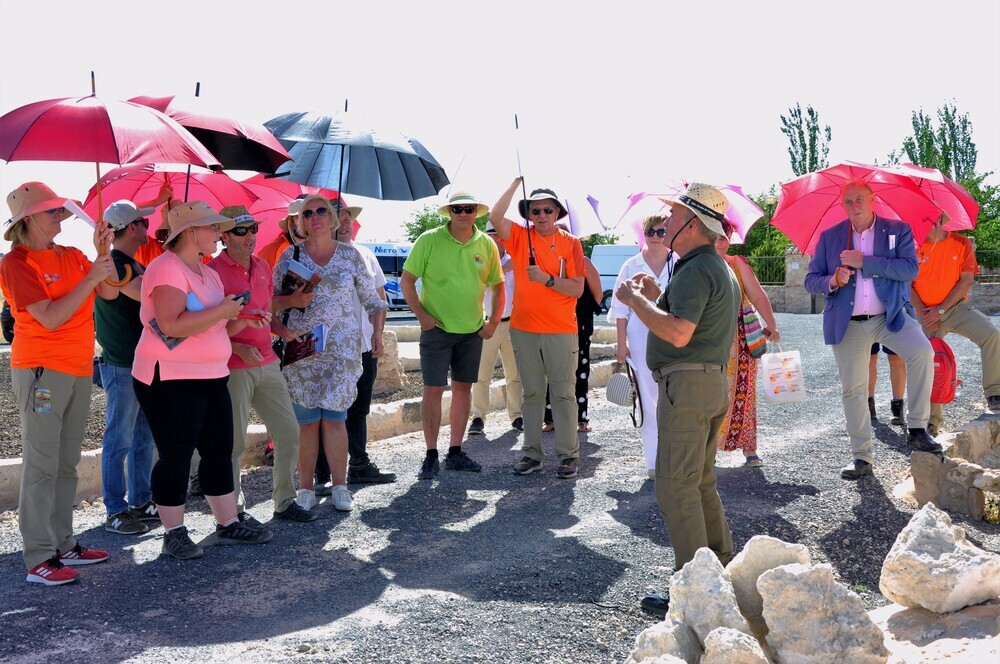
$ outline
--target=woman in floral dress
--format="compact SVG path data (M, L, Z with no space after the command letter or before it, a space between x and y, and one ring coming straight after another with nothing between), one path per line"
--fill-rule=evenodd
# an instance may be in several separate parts
M275 266L274 283L278 295L290 260L295 260L323 278L315 288L313 301L303 310L291 309L286 323L289 329L305 333L321 323L327 327L325 350L287 366L284 370L300 430L299 478L300 486L297 501L303 509L310 509L315 503L313 484L319 443L322 439L334 486L331 494L335 509L349 512L353 507L352 496L346 485L348 442L345 422L348 409L356 398L356 384L362 373L362 356L363 350L361 321L354 308L353 296L356 292L362 306L374 323L384 315L388 305L379 297L374 283L358 251L350 245L334 240L339 220L329 200L320 195L312 195L302 200L299 228L307 234L306 241L285 249Z

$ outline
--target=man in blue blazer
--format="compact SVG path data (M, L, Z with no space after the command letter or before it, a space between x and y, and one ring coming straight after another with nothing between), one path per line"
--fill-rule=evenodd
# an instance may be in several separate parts
M823 325L825 342L832 347L842 382L842 397L847 429L850 436L853 459L841 472L843 479L856 479L872 473L872 430L867 408L868 362L872 344L878 342L893 348L906 364L909 414L907 442L917 450L940 453L941 447L926 430L930 412L930 396L933 380L933 351L919 324L909 313L910 282L917 276L918 266L911 229L907 223L877 217L873 211L874 196L869 184L860 180L850 180L842 188L841 200L849 218L822 233L805 280L807 292L826 295Z

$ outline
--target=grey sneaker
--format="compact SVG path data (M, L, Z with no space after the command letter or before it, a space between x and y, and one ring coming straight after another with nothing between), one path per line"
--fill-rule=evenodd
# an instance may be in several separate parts
M468 429L468 435L482 435L484 431L485 424L483 419L479 417L473 417L470 425Z
M216 536L220 545L239 544L262 544L268 542L272 539L272 532L262 525L254 526L238 520L226 526L216 524Z
M182 526L173 530L167 531L164 535L162 550L165 553L177 559L183 560L187 560L199 558L204 555L204 550L191 539L185 526Z
M105 530L114 533L126 535L139 535L149 532L149 527L141 521L128 509L107 517L105 526Z
M514 473L520 475L527 475L542 469L542 462L533 459L529 457L525 456L514 466Z
M155 503L151 500L150 500L138 506L129 508L129 511L141 521L146 522L160 522L160 517Z
M480 472L482 469L481 465L473 460L463 451L453 454L446 457L445 466L447 470L476 472Z
M440 471L440 465L438 457L433 457L435 458L425 457L421 470L418 474L418 480L432 480L436 478Z
M561 479L569 479L577 476L578 472L578 459L572 458L566 458L561 461L557 473L557 477Z
M303 509L296 503L293 500L284 510L273 512L273 520L284 520L303 523L315 521L320 515L307 511Z

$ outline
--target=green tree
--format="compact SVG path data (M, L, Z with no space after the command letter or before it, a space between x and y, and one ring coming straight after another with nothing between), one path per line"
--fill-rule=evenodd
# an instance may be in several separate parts
M406 237L409 242L414 242L423 232L443 225L449 221L449 218L438 213L438 208L426 204L421 210L415 211L411 214L411 220L404 223ZM488 213L476 218L476 225L480 230L484 230L488 219Z
M799 176L827 167L831 129L829 125L821 128L818 113L808 105L804 117L800 103L796 103L795 107L789 108L789 116L781 115L781 131L789 140L788 152L793 173Z
M594 234L580 240L585 254L589 259L592 255L593 247L597 245L611 245L616 244L619 239L619 236L612 234Z

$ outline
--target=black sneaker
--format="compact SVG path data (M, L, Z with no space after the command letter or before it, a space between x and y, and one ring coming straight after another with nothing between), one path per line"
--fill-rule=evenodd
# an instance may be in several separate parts
M394 473L382 473L374 462L370 462L366 466L359 468L349 468L347 475L348 484L377 484L394 483L397 479Z
M155 503L151 500L150 500L136 507L130 507L129 511L138 518L141 522L160 522L160 517Z
M189 495L193 497L201 497L205 495L202 489L200 484L200 480L197 475L190 477L189 486Z
M425 458L422 464L421 470L418 474L418 480L432 480L436 478L440 471L440 465L438 457L425 457Z
M475 472L480 472L482 469L481 465L470 458L463 450L455 454L451 454L446 457L446 462L445 466L447 470Z
M910 429L907 438L908 445L920 451L938 454L942 454L942 448L925 429L920 428L918 429Z
M987 409L996 414L1000 414L1000 395L992 395L987 397Z
M204 550L191 539L185 526L168 531L164 535L162 550L165 553L177 559L183 560L187 560L199 558L204 555Z
M284 510L273 512L273 520L284 520L303 523L315 521L320 515L307 511L303 509L293 500L289 504Z
M561 479L569 479L577 476L578 472L578 460L574 458L568 458L562 460L557 471L557 477Z
M542 469L542 462L525 456L514 466L514 473L520 475L527 475Z
M105 530L114 533L126 535L139 535L149 532L149 527L140 521L138 517L129 510L125 510L116 514L107 517L105 525Z
M873 423L877 421L877 415L875 401L874 397L868 397L867 401L870 417L871 422Z
M524 431L523 417L516 417L511 424L512 428L518 431Z
M473 417L470 425L468 429L468 435L483 435L484 431L485 424L483 419L479 417Z
M272 535L271 531L261 525L255 526L238 520L226 526L216 524L216 535L219 545L240 544L262 544L268 542L272 539Z
M640 603L642 609L661 618L665 617L669 607L669 595L666 593L653 593L643 597Z
M243 511L238 513L239 522L245 525L255 528L262 528L263 524L258 521L257 519L247 512Z
M903 399L893 399L890 403L892 417L890 424L894 426L906 426L906 420L903 411Z

